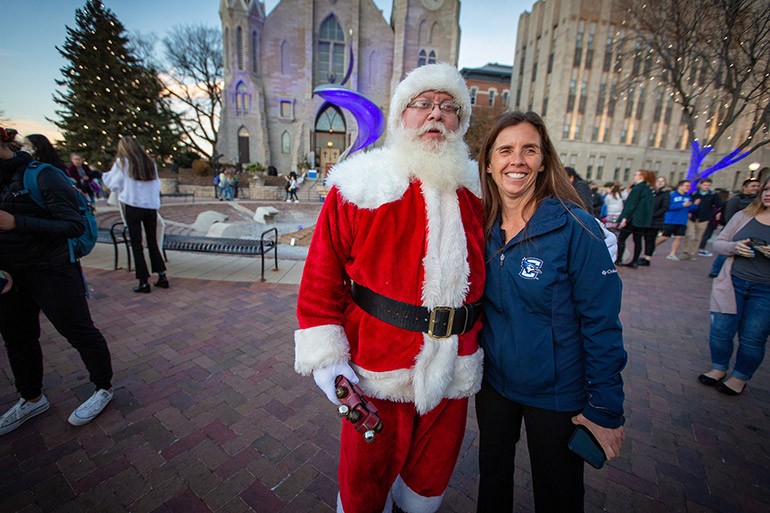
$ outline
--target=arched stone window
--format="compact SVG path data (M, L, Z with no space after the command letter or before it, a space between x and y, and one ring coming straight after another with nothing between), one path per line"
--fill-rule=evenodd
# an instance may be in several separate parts
M344 76L344 53L345 39L343 30L334 15L329 15L321 24L319 32L318 48L316 62L316 67L317 71L316 78L316 83L333 83L341 81Z
M251 53L252 69L252 73L258 74L259 70L258 65L258 39L257 32L253 31L251 35Z
M242 115L247 113L249 109L249 104L250 96L247 87L242 81L237 84L235 91L235 97L236 115Z
M237 62L237 66L239 70L244 70L243 55L243 32L241 27L238 26L236 36L236 46Z
M281 141L282 145L281 150L283 154L289 154L291 149L291 140L290 135L288 131L284 131L281 137Z
M436 63L436 55L435 51L431 51L428 57L428 64L432 64Z
M429 36L428 43L432 45L436 45L437 39L438 39L440 35L440 31L438 22L434 22L432 26L431 27Z
M426 53L424 49L420 51L418 61L418 67L423 66L426 64Z
M249 133L247 129L243 126L241 126L238 132L238 150L239 162L242 164L250 162L249 141Z
M288 42L285 40L281 42L280 49L280 54L281 74L289 74L289 47Z
M346 132L346 124L343 116L337 107L333 105L329 105L319 116L316 122L316 131L335 133Z
M427 31L427 24L426 20L422 20L420 23L418 31L418 43L421 44L426 43L427 37L428 36Z
M224 64L226 69L230 69L230 46L231 42L230 39L229 28L226 26L224 34L224 57L225 61Z

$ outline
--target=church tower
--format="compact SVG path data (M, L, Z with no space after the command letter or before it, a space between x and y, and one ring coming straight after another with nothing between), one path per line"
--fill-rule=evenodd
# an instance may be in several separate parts
M410 70L423 65L438 62L447 62L457 67L458 60L460 37L459 17L460 13L460 0L394 0L391 16L391 23L394 33L393 73L391 79L391 92Z
M224 61L224 79L223 98L217 152L224 155L223 162L247 164L251 162L260 162L266 165L269 158L264 102L264 90L262 79L261 46L263 26L265 21L264 4L257 0L221 0L219 12L222 26Z

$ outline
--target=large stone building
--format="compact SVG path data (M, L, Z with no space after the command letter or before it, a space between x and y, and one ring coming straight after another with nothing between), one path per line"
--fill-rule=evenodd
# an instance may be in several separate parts
M275 165L282 174L296 168L299 161L315 157L315 165L322 170L328 168L355 138L357 131L356 122L350 114L313 96L314 87L330 83L342 83L352 62L352 71L345 85L365 95L383 109L386 116L392 89L414 67L433 62L447 62L457 65L460 35L459 22L460 0L394 0L389 24L372 0L283 0L266 16L263 2L256 0L221 0L220 9L224 47L225 77L222 113L217 151L223 154L223 161Z
M618 62L618 47L623 45L624 32L621 14L613 0L548 0L537 2L519 18L514 67L511 82L511 107L517 110L534 110L543 116L564 164L575 168L588 179L597 183L618 182L628 184L637 169L652 169L673 184L687 175L690 156L690 140L681 111L670 98L667 90L653 84L627 91L620 91L621 67ZM716 187L739 191L741 182L750 175L749 163L762 162L759 173L769 174L770 148L766 146L750 156L712 175ZM734 149L733 141L747 133L747 122L737 122L720 141L712 156L722 157ZM705 133L706 116L700 116L697 133ZM716 161L713 157L705 160L707 165Z

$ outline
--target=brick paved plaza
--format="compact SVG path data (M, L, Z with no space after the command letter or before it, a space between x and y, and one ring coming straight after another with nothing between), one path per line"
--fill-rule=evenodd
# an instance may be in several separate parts
M335 507L339 425L334 409L310 379L293 372L293 338L297 285L175 279L173 257L169 267L173 288L139 296L129 292L135 281L127 272L87 268L93 317L110 344L115 372L115 399L95 421L78 429L66 423L67 416L92 390L76 352L44 321L42 340L45 359L45 387L52 409L0 439L0 511L122 512L329 512ZM624 285L623 320L629 363L625 371L627 425L622 456L599 472L587 467L587 512L770 512L770 362L766 361L741 397L727 397L697 383L696 376L709 368L707 337L710 257L681 263L664 260L668 247L663 246L648 269L620 270ZM465 513L475 511L478 445L476 420L471 408L463 451L440 511ZM533 512L526 448L522 445L518 457L516 512ZM0 408L4 411L17 400L4 350L0 358Z

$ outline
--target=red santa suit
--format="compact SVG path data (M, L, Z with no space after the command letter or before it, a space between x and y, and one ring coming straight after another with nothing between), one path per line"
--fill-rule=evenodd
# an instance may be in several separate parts
M392 484L395 502L406 511L436 511L454 467L464 432L467 398L480 389L483 354L477 343L480 322L464 334L437 341L426 334L394 327L364 312L350 299L351 280L391 299L432 308L442 305L456 307L481 300L484 284L482 207L476 194L478 178L475 163L464 161L466 180L458 189L438 190L425 185L408 172L409 158L388 147L355 156L336 166L329 178L331 187L315 229L301 284L297 308L300 329L296 333L296 371L306 375L325 365L348 362L360 378L359 386L380 411L385 430L369 445L346 421L343 426L340 472L340 496L344 512L381 511Z

